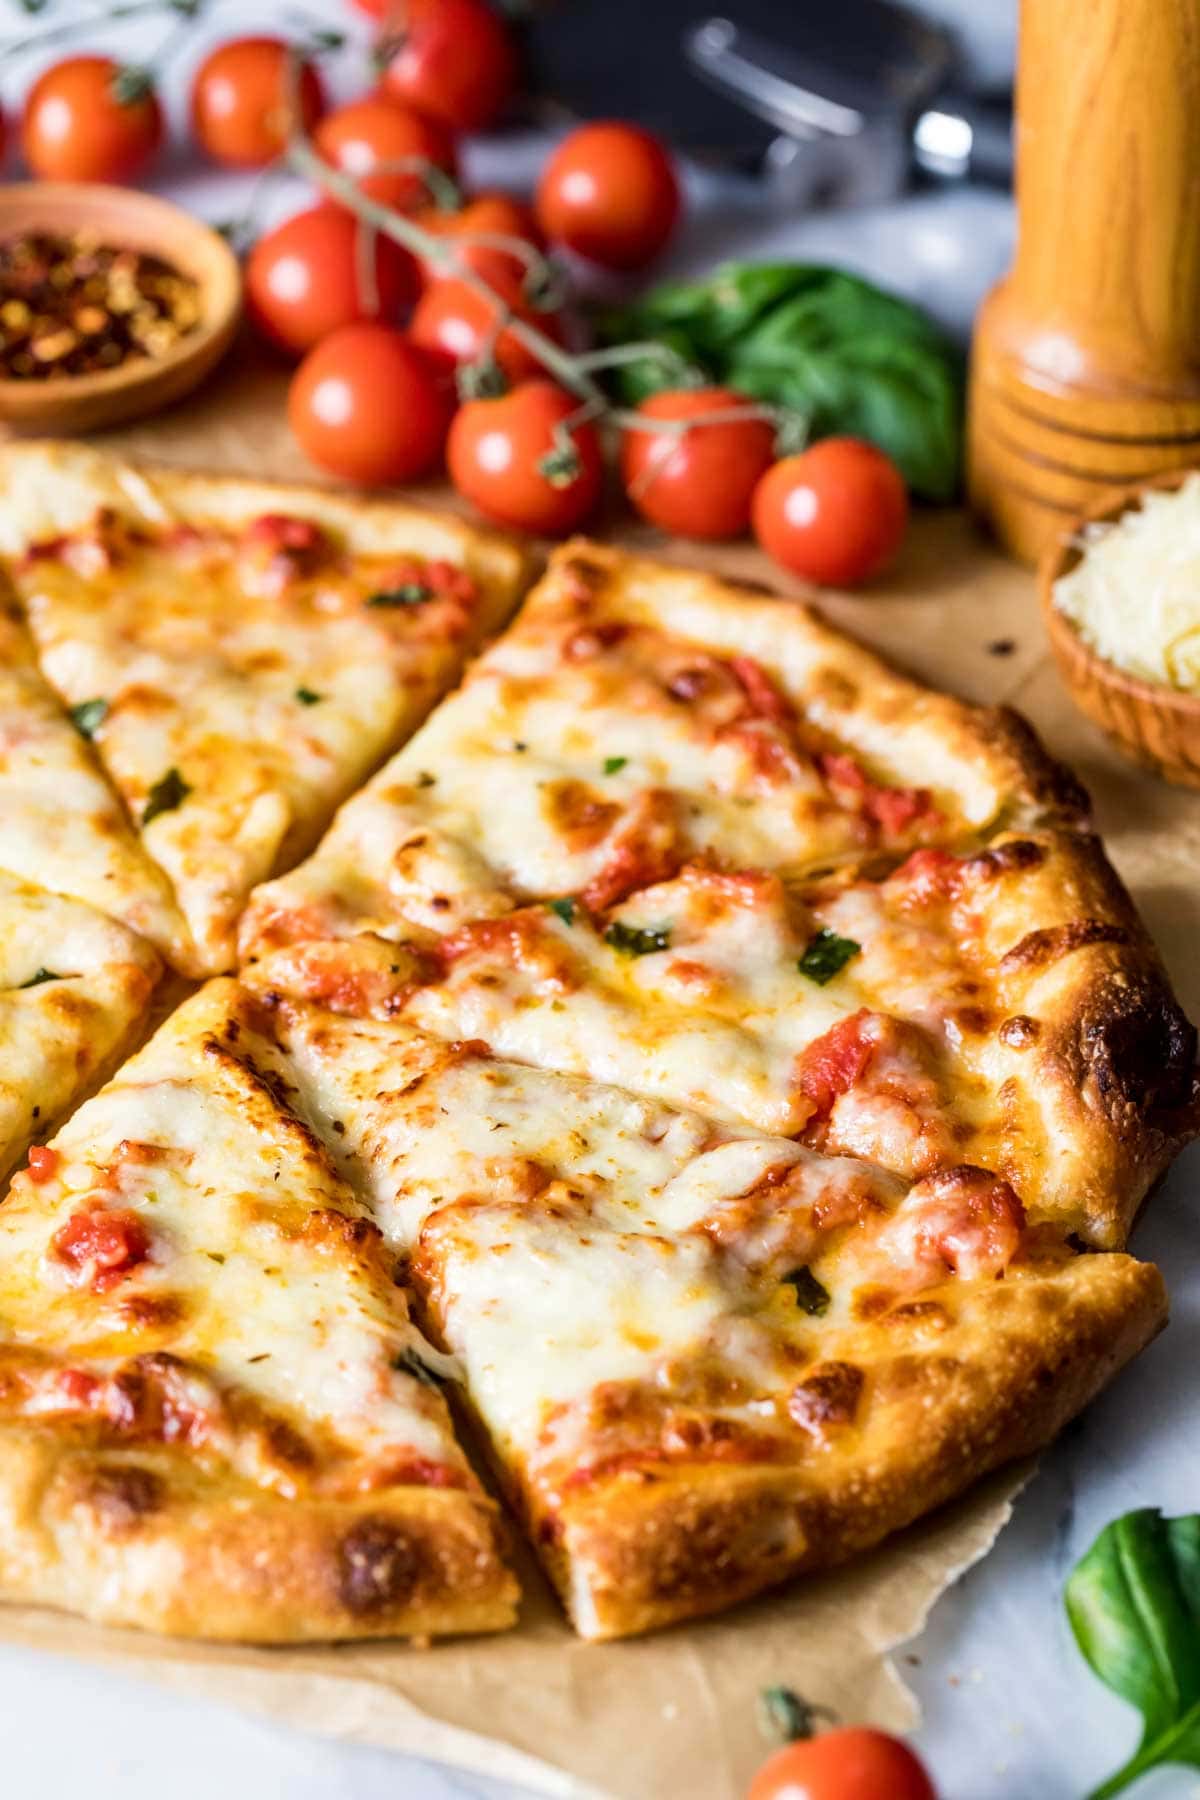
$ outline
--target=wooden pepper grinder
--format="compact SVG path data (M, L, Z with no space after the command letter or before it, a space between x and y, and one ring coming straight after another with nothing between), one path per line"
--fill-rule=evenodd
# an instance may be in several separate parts
M1200 0L1022 0L1016 103L1017 248L1013 268L985 300L976 324L970 380L968 462L971 503L1015 555L1032 562L1074 517L1109 488L1200 461Z

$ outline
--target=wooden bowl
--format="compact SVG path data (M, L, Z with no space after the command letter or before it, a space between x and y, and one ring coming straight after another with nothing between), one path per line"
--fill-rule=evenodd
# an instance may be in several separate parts
M1047 551L1038 570L1041 602L1050 644L1065 684L1079 708L1128 755L1172 783L1200 788L1200 697L1129 674L1091 650L1068 618L1054 605L1054 583L1083 559L1078 536L1089 523L1116 519L1150 489L1175 490L1198 469L1177 469L1124 489L1111 491L1070 525Z
M153 253L196 282L200 298L201 322L162 357L143 357L97 373L51 377L45 380L0 379L0 419L23 431L63 434L93 431L125 422L166 406L194 388L229 348L240 317L242 282L237 259L219 234L169 201L135 189L100 184L33 182L0 186L0 241L33 230L66 235L84 226L95 231L103 243Z

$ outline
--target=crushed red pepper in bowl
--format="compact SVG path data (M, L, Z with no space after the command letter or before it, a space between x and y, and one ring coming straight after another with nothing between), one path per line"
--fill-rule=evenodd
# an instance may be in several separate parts
M201 323L201 296L197 283L154 254L104 243L92 230L80 229L66 236L32 231L0 241L0 378L38 381L53 377L86 375L117 368L130 360L162 358Z

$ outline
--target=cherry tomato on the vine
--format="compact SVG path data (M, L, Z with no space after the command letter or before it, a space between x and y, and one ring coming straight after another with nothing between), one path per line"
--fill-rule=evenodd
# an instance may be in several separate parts
M512 237L540 250L541 236L531 210L522 203L503 193L485 192L469 198L460 209L448 212L435 207L423 208L416 216L417 222L434 235L451 241L460 240L458 247L464 262L492 284L522 282L527 265L523 258L502 248L469 242L474 235ZM444 272L429 263L421 262L422 274L430 282L452 276L453 271Z
M628 498L645 519L676 535L714 540L742 535L749 527L753 489L774 458L774 428L768 420L751 416L753 403L727 388L665 390L648 398L636 410L642 420L664 422L663 431L633 428L624 431L621 446L621 476ZM674 424L739 410L744 416L719 422L693 424L680 433L669 428Z
M754 532L763 549L783 566L819 584L851 587L868 579L893 558L905 534L909 503L904 480L893 461L865 440L833 436L775 464L760 480L754 494L752 512Z
M552 535L563 535L581 523L596 506L603 485L603 459L595 427L585 423L569 427L570 446L565 457L559 430L578 411L579 401L548 379L523 383L502 397L469 401L455 415L447 445L447 464L454 486L486 516L502 525Z
M303 450L315 462L332 473L367 486L406 482L428 473L440 459L453 407L452 392L425 355L399 332L380 324L358 323L335 330L310 351L293 376L288 398L288 421Z
M328 162L356 178L362 191L383 204L407 210L427 203L428 193L419 173L398 168L371 174L379 166L423 160L453 176L457 164L453 139L444 126L393 100L373 95L340 107L323 118L315 133L316 148Z
M633 124L611 121L580 126L560 143L543 168L536 194L536 215L547 238L560 241L586 259L614 269L634 269L650 261L665 246L680 210L680 191L672 160L659 138Z
M190 104L193 137L202 149L217 162L236 167L263 166L283 152L289 128L289 101L287 67L289 47L284 40L269 36L248 36L221 43L204 59L193 79ZM299 72L298 89L301 118L305 132L311 132L326 109L326 96L319 74L311 64L303 62Z
M304 353L330 332L346 324L372 319L394 323L420 287L415 261L406 250L381 234L371 233L346 210L326 202L297 213L258 240L248 258L245 274L248 311L255 325L267 339L285 352Z
M40 75L26 97L21 126L22 151L31 172L43 180L126 182L141 172L153 158L163 138L163 114L153 87L139 69L125 68L106 56L82 55L59 61Z
M471 132L482 130L492 123L511 97L517 84L518 62L515 45L505 22L486 0L407 0L394 50L382 75L384 90L456 130Z
M462 280L447 277L428 286L415 307L409 328L413 340L445 365L477 362L490 346L500 307ZM543 373L537 357L510 330L504 329L492 347L496 363L510 384ZM499 298L506 301L513 315L529 323L556 342L561 339L562 325L557 316L534 312L522 298L519 283L509 278L496 278L493 271L492 285Z
M769 1758L752 1781L746 1800L937 1800L935 1789L918 1759L899 1739L869 1728L845 1728L822 1733L815 1737L787 1745Z

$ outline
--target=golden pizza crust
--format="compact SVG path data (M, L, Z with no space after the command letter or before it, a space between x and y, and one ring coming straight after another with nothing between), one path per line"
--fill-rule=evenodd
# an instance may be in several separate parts
M725 1608L786 1578L831 1567L863 1551L959 1494L991 1470L1043 1447L1166 1323L1166 1295L1158 1269L1122 1256L1081 1256L1047 1277L956 1285L958 1324L947 1330L917 1327L907 1336L887 1322L834 1334L822 1359L854 1359L867 1376L857 1424L832 1427L792 1464L705 1463L620 1471L566 1496L552 1514L526 1493L522 1503L548 1568L579 1632L592 1639L631 1635Z
M286 1498L205 1470L202 1459L179 1446L126 1446L95 1431L6 1422L0 1426L0 1587L6 1600L66 1609L101 1623L196 1638L281 1644L352 1638L441 1635L500 1630L514 1623L518 1588L503 1559L501 1526L495 1506L479 1492L404 1486L348 1499Z
M1161 961L1099 839L1090 833L1033 831L995 835L980 860L995 866L977 915L983 954L995 972L995 1015L986 1064L999 1100L995 1122L963 1145L964 1156L1003 1174L1022 1195L1034 1218L1053 1218L1099 1249L1120 1248L1149 1189L1196 1130L1200 1115L1195 1032L1177 1004Z

